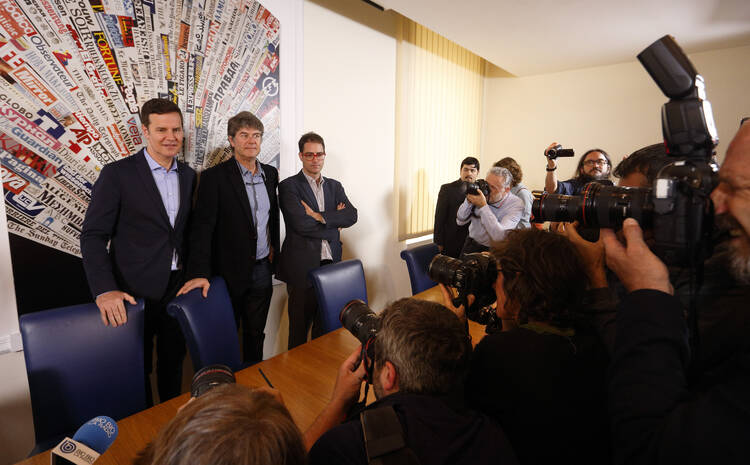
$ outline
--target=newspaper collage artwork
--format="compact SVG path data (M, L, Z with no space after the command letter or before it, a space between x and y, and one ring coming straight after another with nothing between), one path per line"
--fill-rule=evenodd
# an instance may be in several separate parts
M0 161L9 232L58 250L80 257L79 236L94 182L103 165L134 153L144 145L138 111L141 104L154 97L168 98L178 104L184 114L185 138L181 158L198 171L214 165L230 156L225 130L228 118L241 111L251 111L263 121L265 130L260 160L278 167L280 147L279 116L279 21L255 0L0 0Z

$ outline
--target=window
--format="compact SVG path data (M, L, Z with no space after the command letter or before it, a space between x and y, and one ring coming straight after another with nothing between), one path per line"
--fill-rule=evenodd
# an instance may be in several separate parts
M463 48L430 30L400 15L397 33L397 57L396 140L395 183L397 189L399 241L431 233L433 227L435 206L440 186L458 178L461 160L469 155L479 158L483 89L484 60Z

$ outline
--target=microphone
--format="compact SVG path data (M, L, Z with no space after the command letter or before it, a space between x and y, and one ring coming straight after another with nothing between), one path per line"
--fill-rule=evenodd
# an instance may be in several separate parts
M67 437L51 451L51 465L90 465L111 446L118 434L117 422L108 416L97 416L87 422L78 429L71 440Z

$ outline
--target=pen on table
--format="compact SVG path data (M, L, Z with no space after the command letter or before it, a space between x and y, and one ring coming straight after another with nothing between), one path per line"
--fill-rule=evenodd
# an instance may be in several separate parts
M261 369L259 367L258 369L259 371L262 376L268 385L269 387L274 388L274 387L272 384Z

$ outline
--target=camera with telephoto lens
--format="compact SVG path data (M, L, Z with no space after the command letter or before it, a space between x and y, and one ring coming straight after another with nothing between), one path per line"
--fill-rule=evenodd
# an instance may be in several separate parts
M362 343L362 348L359 360L356 362L355 369L364 361L367 374L368 384L373 379L374 361L374 342L381 325L381 321L378 315L362 300L356 299L347 303L340 312L339 319L343 327Z
M466 190L467 194L478 195L480 191L483 193L485 198L489 198L490 194L490 187L486 180L482 179L478 179L474 182L467 183Z
M464 255L459 260L445 255L438 255L433 258L428 268L428 274L431 279L437 282L456 289L459 293L453 300L453 306L465 305L467 317L476 321L477 313L482 308L493 303L496 299L494 284L497 278L497 263L493 257L482 253L473 253ZM470 294L475 296L475 300L471 306L467 305L467 298Z
M192 379L191 388L191 397L199 397L215 387L224 384L235 384L236 380L232 369L227 366L220 364L213 364L204 367L196 372Z
M548 159L553 160L559 157L573 157L575 154L573 149L564 149L561 145L557 145L547 150L546 150L544 154Z
M706 99L704 79L698 74L690 61L671 36L664 36L639 54L638 59L669 100L661 109L662 131L667 155L672 161L658 172L651 188L629 188L588 184L580 196L542 194L534 200L532 210L534 222L555 221L579 221L582 226L597 228L619 228L626 217L636 218L643 227L653 230L653 251L667 264L694 268L712 254L713 208L709 195L718 182L717 167L712 158L718 139L710 104Z

